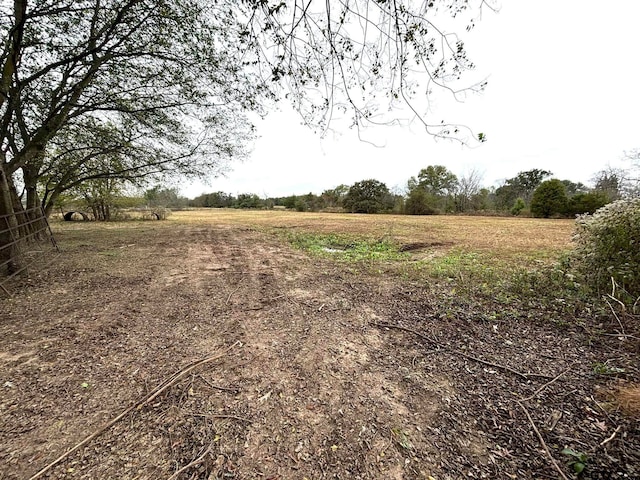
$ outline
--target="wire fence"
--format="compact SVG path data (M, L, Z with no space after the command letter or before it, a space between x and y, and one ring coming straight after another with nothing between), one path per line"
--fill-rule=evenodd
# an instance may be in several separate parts
M0 215L0 289L10 296L9 283L19 275L33 270L37 270L45 267L57 258L60 252L46 217L41 208L33 208L6 215Z

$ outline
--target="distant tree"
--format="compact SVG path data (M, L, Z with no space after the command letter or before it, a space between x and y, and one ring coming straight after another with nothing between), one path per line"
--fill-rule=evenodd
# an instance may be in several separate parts
M532 194L538 186L542 183L545 178L552 175L552 172L546 170L538 169L532 169L532 170L521 172L515 177L515 184L519 185L526 193Z
M296 209L296 205L298 198L295 194L290 196L284 197L281 199L279 204L289 209Z
M482 179L483 177L481 173L474 169L472 169L459 177L455 196L456 210L460 212L466 212L480 209L478 204L474 201L481 188Z
M578 193L572 196L568 200L567 211L567 215L570 216L580 215L585 213L592 214L600 208L609 203L609 199L606 193L599 191L591 191L593 192L582 193Z
M570 197L574 195L581 194L589 192L589 188L581 182L576 183L569 180L562 180L563 185L565 186L565 190L568 197Z
M414 194L413 199L410 203L415 206L419 203L427 201L428 205L414 209L413 205L410 208L414 211L419 211L425 209L439 211L454 211L455 201L454 195L458 186L458 178L444 166L440 165L432 165L425 168L420 171L417 178L411 177L408 182L407 187L410 198L412 193L417 190L423 190L426 195L418 194Z
M564 184L559 179L552 179L542 182L534 192L530 207L531 213L536 217L548 218L554 216L566 214L568 202Z
M236 199L230 194L218 191L218 192L203 194L190 201L189 200L189 205L193 207L220 208L229 208L235 203Z
M311 192L304 196L305 201L306 201L308 206L308 210L316 212L322 210L324 203L321 197Z
M158 185L144 191L144 197L147 202L148 206L153 207L178 208L185 208L188 204L188 199L180 195L178 188L165 188L159 185Z
M439 213L438 207L439 199L434 195L420 188L415 188L410 191L405 202L405 213L412 215L433 215Z
M393 204L391 209L391 213L398 214L402 214L406 213L405 208L406 197L405 194L405 189L397 185L390 189L391 198L390 200Z
M254 194L239 194L233 206L234 208L245 209L260 209L264 208L264 202L258 195Z
M321 196L323 203L323 208L331 208L342 207L342 203L347 194L349 190L349 186L342 184L333 189L329 189L324 191Z
M518 195L519 192L517 188L507 180L495 189L495 202L497 210L503 211L510 210L514 204L517 198L523 198Z
M310 192L305 195L295 197L295 201L293 203L293 208L297 211L301 212L308 211L318 211L322 208L322 203L321 198Z
M294 209L299 212L304 212L310 210L309 205L307 201L302 197L297 197L295 202L294 205Z
M343 202L344 208L353 213L380 213L390 211L393 207L393 199L387 186L383 183L373 179L358 182L351 186Z
M549 171L538 169L534 169L520 172L514 177L506 180L503 185L496 189L496 195L497 207L502 210L507 210L511 209L519 197L523 199L526 205L530 204L533 193L546 177L553 174Z
M417 186L434 195L439 196L452 195L454 194L458 185L458 178L444 166L440 165L436 165L434 166L429 166L419 172Z
M617 168L609 167L597 173L593 178L595 185L594 190L605 192L609 197L610 201L614 201L618 199L627 199L640 197L640 150L635 150L627 154L626 159L631 165L627 168Z
M477 194L473 195L472 200L473 209L476 211L491 211L495 210L495 191L491 188L481 188Z

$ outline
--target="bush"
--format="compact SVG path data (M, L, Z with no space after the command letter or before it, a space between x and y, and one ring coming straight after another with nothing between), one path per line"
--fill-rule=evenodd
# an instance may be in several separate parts
M517 216L525 209L526 205L523 199L521 198L517 198L512 208L511 209L511 214L515 216Z
M600 208L609 203L609 199L605 192L593 191L595 192L583 193L579 193L571 197L568 202L567 215L573 216L587 213L592 214Z
M299 212L305 212L309 210L309 206L307 202L302 198L297 198L294 203L295 210Z
M598 292L612 291L612 280L623 293L617 297L628 305L633 305L640 296L640 198L620 200L602 207L592 215L583 215L577 218L577 229L574 239L576 245L572 260L573 264L588 286Z

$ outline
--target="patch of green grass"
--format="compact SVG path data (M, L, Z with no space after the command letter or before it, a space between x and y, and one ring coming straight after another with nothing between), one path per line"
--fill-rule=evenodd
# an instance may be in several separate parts
M408 254L400 252L397 244L385 239L379 240L348 235L336 234L323 234L296 232L290 232L285 235L289 242L295 247L315 255L353 262L366 261L396 261L408 258Z
M613 375L625 372L625 369L612 366L608 364L608 361L604 362L605 363L600 362L596 362L593 367L593 372L598 375Z
M498 305L506 312L518 312L526 306L545 310L549 312L551 320L562 324L566 318L573 318L577 312L592 308L593 301L584 285L580 284L570 272L567 263L563 257L530 260L529 258L513 262L507 262L497 258L489 252L477 252L454 249L418 260L401 264L399 269L403 277L422 282L445 281L450 289L457 295Z
M446 255L434 257L420 262L424 264L429 275L436 278L461 279L474 279L484 281L493 281L494 277L494 269L488 260L478 253L458 250L451 250Z
M520 309L524 303L558 312L573 312L582 307L587 299L584 289L567 271L565 262L560 257L553 262L549 257L543 260L530 258L517 262L506 262L486 252L469 251L461 249L441 251L418 260L406 252L401 252L398 244L386 239L376 239L351 234L297 232L284 233L287 240L295 247L317 256L350 262L385 263L385 272L421 282L446 281L457 295L465 295L470 298L479 295L507 308Z

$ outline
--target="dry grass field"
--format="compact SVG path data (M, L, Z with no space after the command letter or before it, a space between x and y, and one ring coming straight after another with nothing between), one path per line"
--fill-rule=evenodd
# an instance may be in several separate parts
M329 234L348 234L370 238L388 238L401 244L421 243L438 245L447 249L458 249L470 252L486 253L492 258L510 261L526 261L533 258L553 258L570 248L574 224L573 220L557 220L504 217L438 216L376 215L350 214L301 213L286 211L242 211L227 209L201 209L189 211L174 212L169 218L171 222L222 225L246 225L268 229L286 229L299 232Z
M63 252L53 265L11 285L12 296L0 297L0 479L323 479L523 479L568 478L597 479L640 479L640 435L629 387L639 382L637 335L568 280L554 262L571 247L572 221L470 217L406 217L221 210L174 211L167 221L131 221L115 223L53 222L53 229Z

